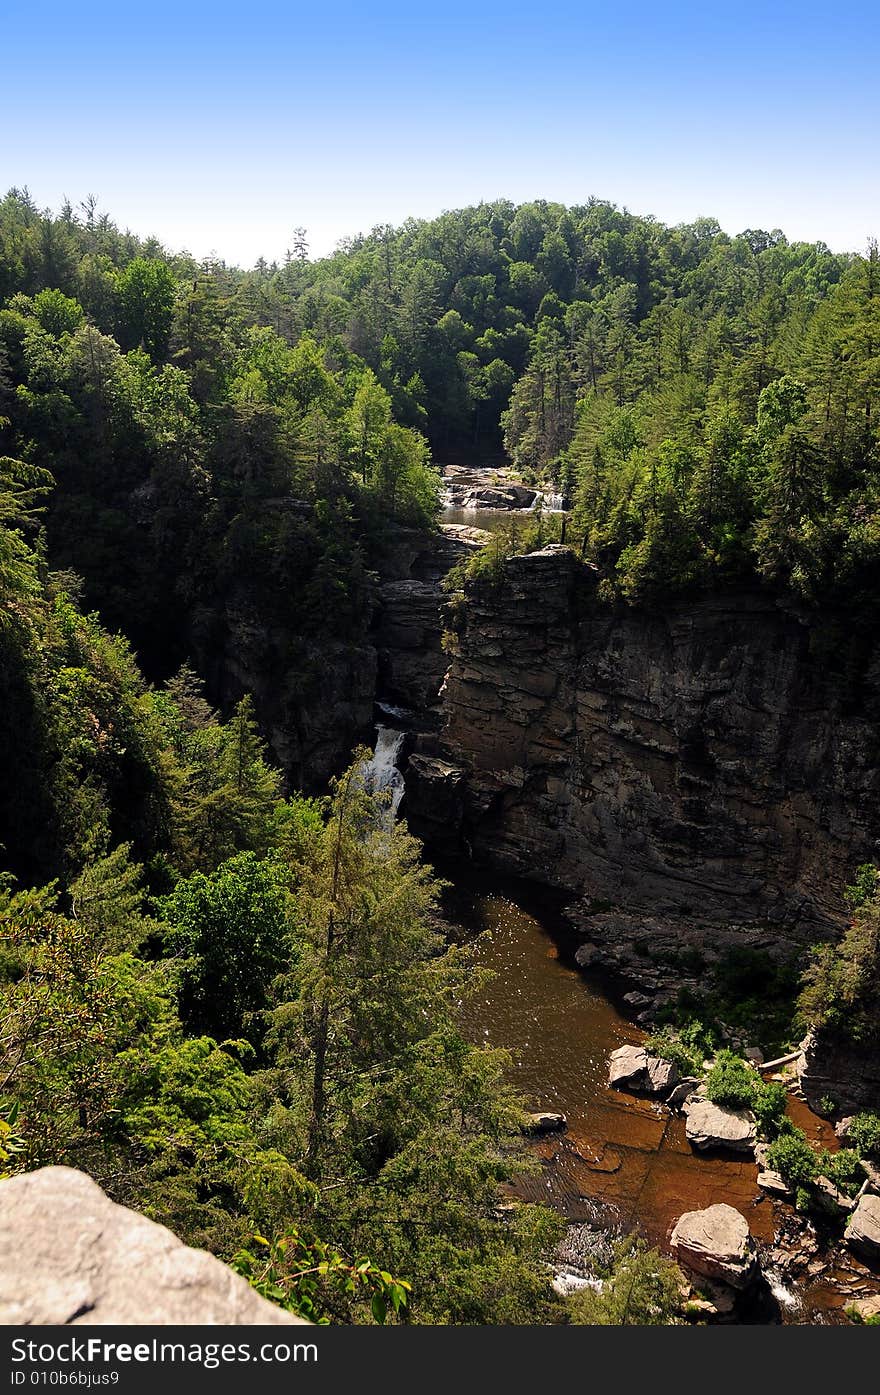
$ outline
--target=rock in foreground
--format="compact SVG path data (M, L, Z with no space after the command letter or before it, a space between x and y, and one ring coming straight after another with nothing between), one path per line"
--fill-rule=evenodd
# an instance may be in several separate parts
M25 1325L112 1324L196 1325L241 1324L281 1325L304 1322L260 1297L243 1279L209 1253L185 1246L170 1230L110 1200L96 1183L82 1172L67 1167L49 1167L0 1182L0 1323Z
M713 1279L719 1279L737 1289L745 1288L756 1275L756 1262L753 1244L746 1219L730 1205L720 1203L701 1210L684 1213L676 1223L671 1236L671 1245L679 1261L692 1271Z

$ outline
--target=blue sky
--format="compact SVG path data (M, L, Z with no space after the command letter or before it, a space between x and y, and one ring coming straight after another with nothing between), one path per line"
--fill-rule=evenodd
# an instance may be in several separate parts
M791 238L822 239L837 250L862 249L869 235L880 235L880 86L876 71L880 4L757 3L570 3L558 0L520 4L371 0L300 3L150 0L137 8L119 3L0 0L0 188L27 185L41 207L94 195L118 223L200 256L214 253L240 264L282 257L294 226L306 226L314 255L327 252L345 235L495 197L583 202L592 194L673 223L713 214L727 230L781 227Z

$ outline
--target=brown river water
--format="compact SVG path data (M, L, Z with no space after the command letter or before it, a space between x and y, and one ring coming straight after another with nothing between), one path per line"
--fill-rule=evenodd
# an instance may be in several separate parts
M566 934L561 917L549 907L532 914L505 894L472 890L457 881L446 897L448 918L470 934L479 934L476 959L496 976L467 1003L464 1027L473 1038L510 1051L512 1058L511 1078L533 1108L565 1113L568 1131L530 1144L541 1163L538 1175L515 1184L515 1195L549 1204L573 1221L588 1221L599 1227L636 1231L652 1243L665 1247L672 1224L681 1213L723 1201L743 1212L757 1241L773 1242L781 1207L762 1194L756 1184L757 1168L754 1160L696 1153L686 1140L684 1119L647 1100L607 1088L607 1055L620 1044L641 1042L646 1034L617 1010L600 981L575 968L572 956L576 943ZM785 1318L791 1322L831 1321L843 1299L826 1284L803 1290ZM832 1128L793 1097L788 1110L812 1141L836 1147Z

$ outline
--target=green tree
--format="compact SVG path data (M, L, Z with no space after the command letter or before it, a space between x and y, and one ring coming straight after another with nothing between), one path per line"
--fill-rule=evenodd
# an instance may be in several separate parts
M438 892L413 840L398 824L389 830L380 813L381 798L365 792L360 757L336 785L329 820L303 864L295 868L296 969L281 980L269 1043L278 1064L266 1074L268 1141L297 1163L322 1191L317 1213L322 1229L344 1241L352 1253L382 1254L386 1264L413 1282L412 1313L418 1321L519 1321L554 1308L540 1260L559 1231L554 1218L531 1206L506 1224L497 1217L498 1184L520 1167L521 1105L504 1081L504 1055L465 1043L458 1029L459 1002L475 981L468 951L446 948L432 924Z
M167 926L167 944L170 955L181 962L181 1016L188 1030L222 1039L245 1036L258 1045L263 1031L257 1016L267 1005L270 982L290 961L290 913L286 874L282 863L274 858L260 860L250 851L227 860L209 874L195 873L181 882L160 902L160 913Z
M172 324L176 286L173 272L166 263L137 256L116 276L116 292L120 341L125 348L143 347L154 362L161 362L167 355Z

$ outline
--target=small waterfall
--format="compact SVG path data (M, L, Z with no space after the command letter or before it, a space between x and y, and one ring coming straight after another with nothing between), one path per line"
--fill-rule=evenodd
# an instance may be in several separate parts
M768 1270L765 1276L773 1297L780 1306L791 1311L801 1307L801 1300L793 1290L784 1285L779 1275L774 1270Z
M364 767L364 785L370 793L387 792L391 794L386 814L387 826L393 826L404 791L404 778L396 763L405 735L404 731L382 726L378 726L375 749L372 758Z
M539 491L536 496L531 506L531 511L540 511L544 513L560 513L565 511L565 495L559 492L551 492Z

